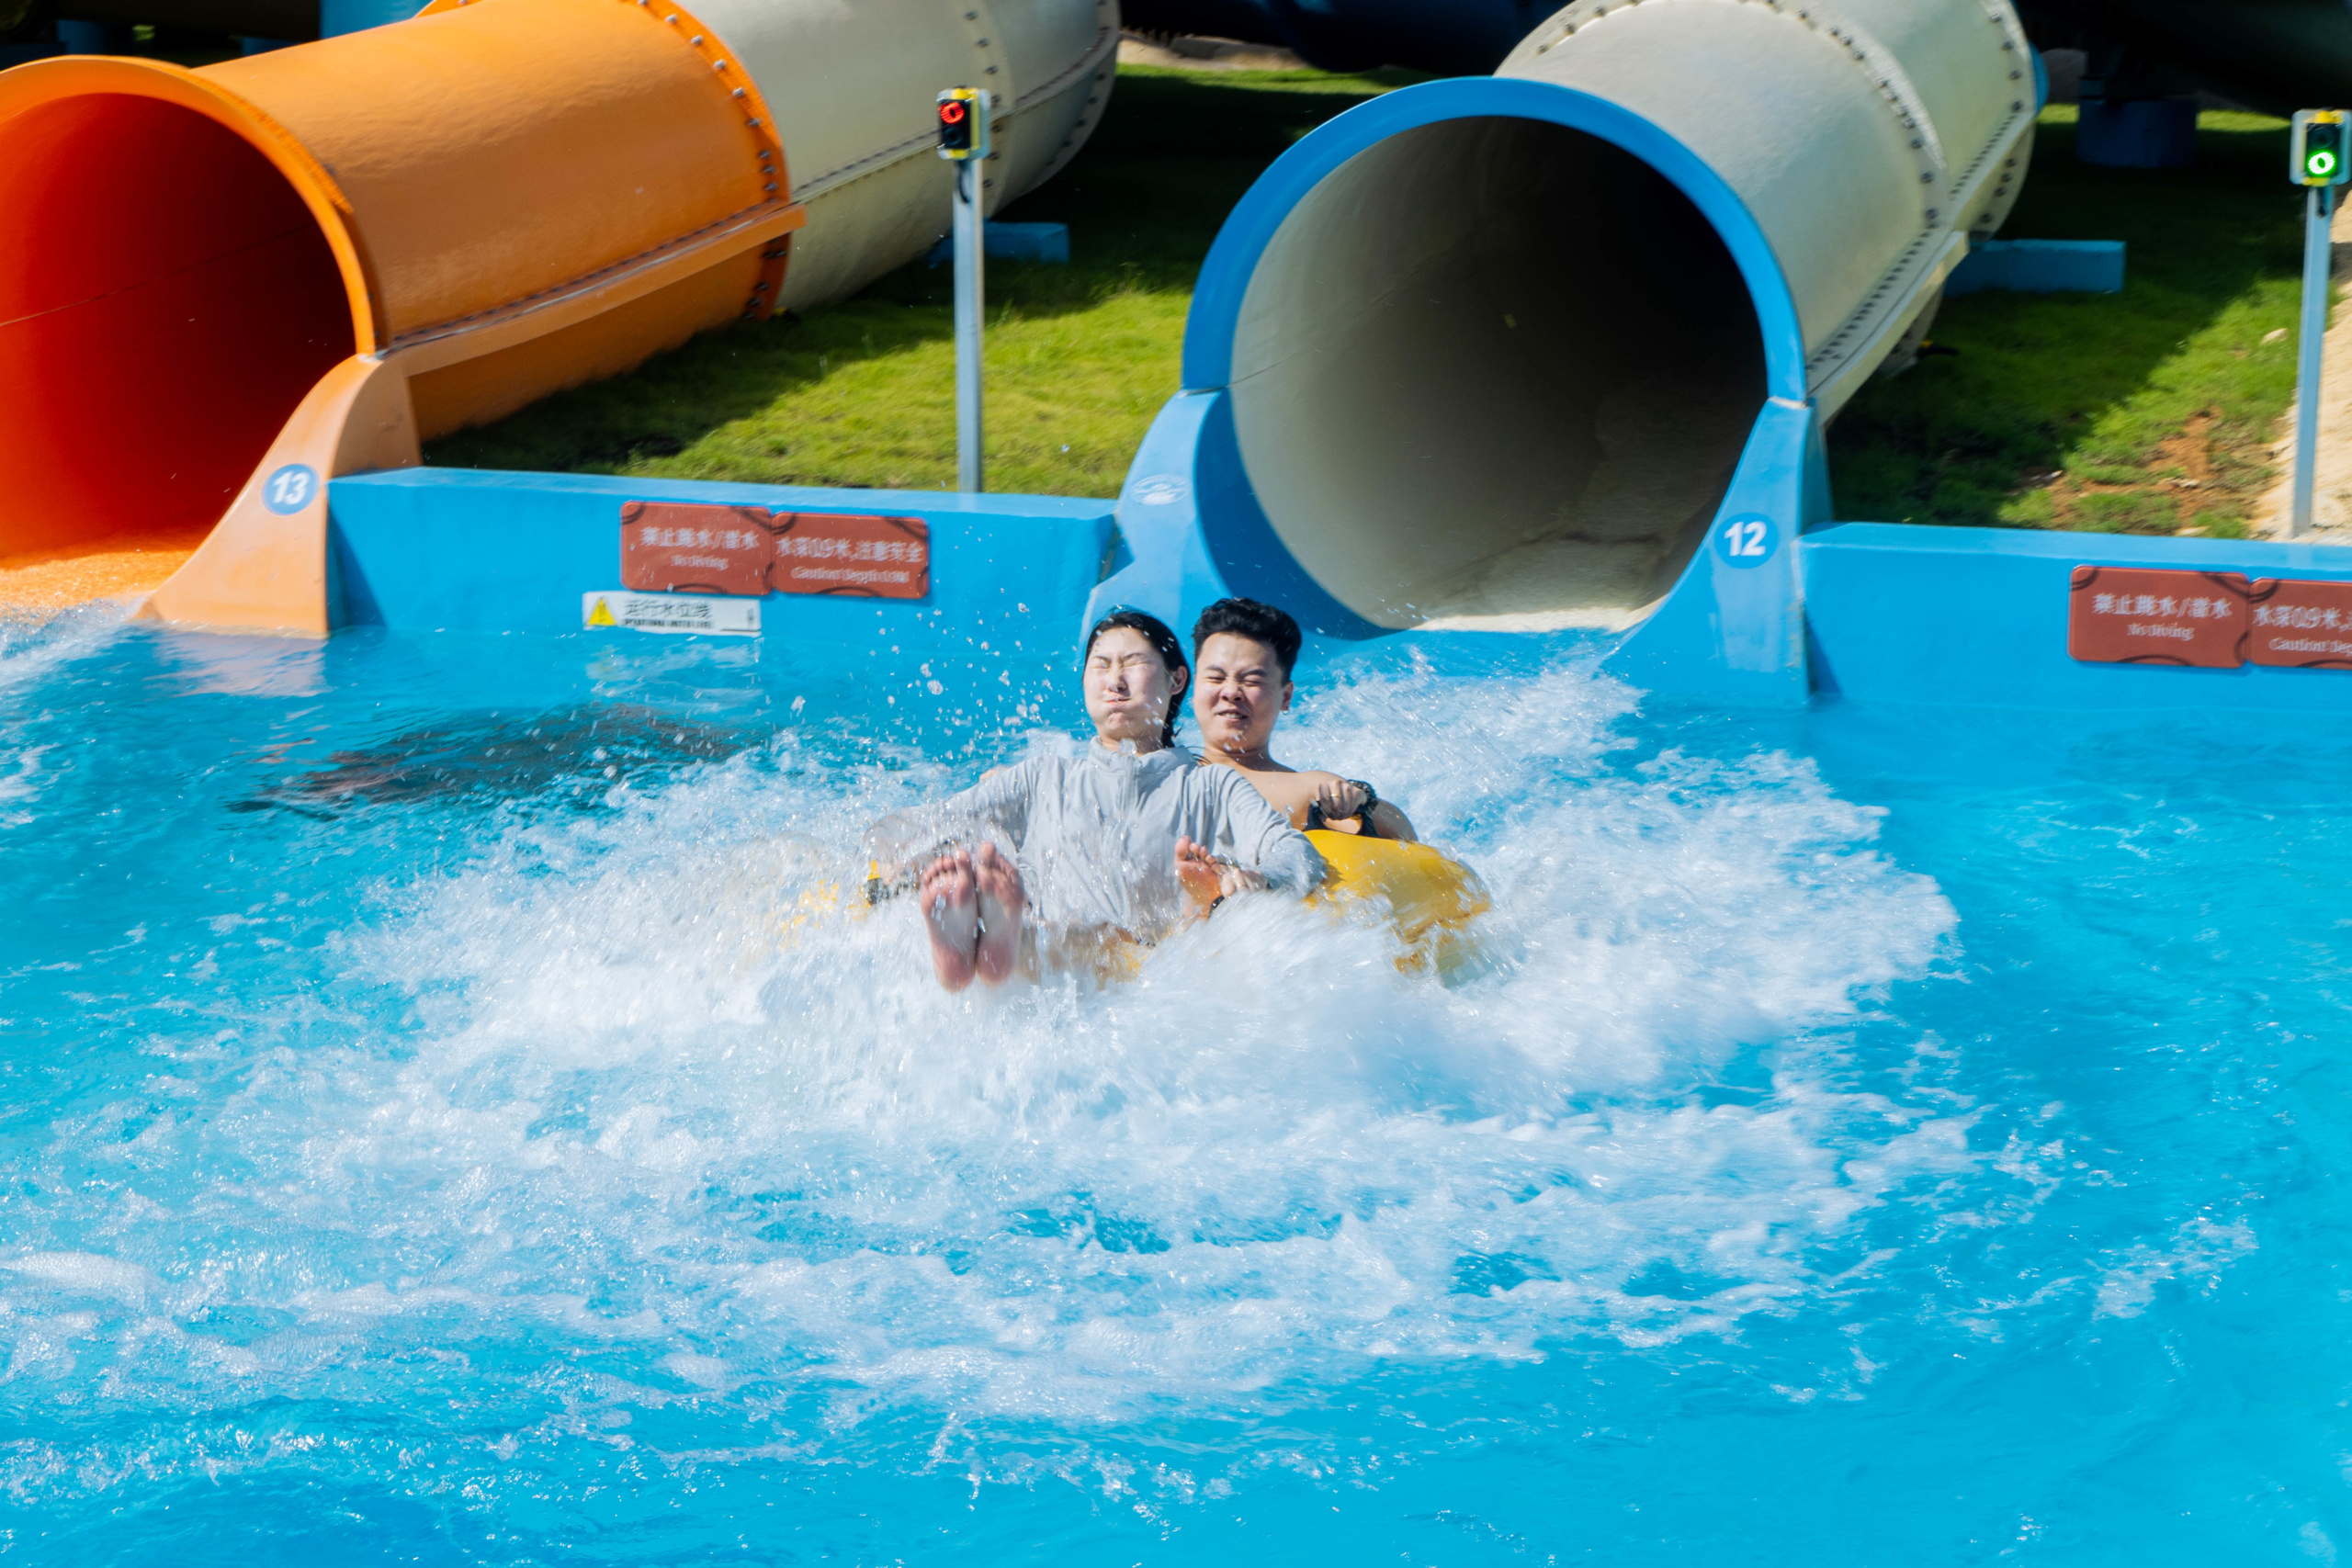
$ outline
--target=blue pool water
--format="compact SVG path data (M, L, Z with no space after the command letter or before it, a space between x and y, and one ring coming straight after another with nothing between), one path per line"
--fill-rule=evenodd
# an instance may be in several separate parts
M1401 637L1314 667L1287 754L1374 778L1495 889L1486 965L1448 987L1396 971L1376 933L1246 901L1160 951L1134 986L938 994L910 909L850 919L825 897L865 821L1075 726L1063 649L955 642L823 650L649 638L340 637L325 649L158 635L96 613L0 637L0 1559L45 1563L2332 1563L2350 1546L2345 1066L2352 738L2289 723L1852 709L1741 716L1664 708L1598 676L1573 642Z

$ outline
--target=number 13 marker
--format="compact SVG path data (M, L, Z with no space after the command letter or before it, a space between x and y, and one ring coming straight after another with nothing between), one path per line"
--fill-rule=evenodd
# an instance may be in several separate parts
M279 515L289 515L302 510L318 495L320 479L314 470L306 465L297 463L286 465L272 472L264 482L264 502L269 511Z

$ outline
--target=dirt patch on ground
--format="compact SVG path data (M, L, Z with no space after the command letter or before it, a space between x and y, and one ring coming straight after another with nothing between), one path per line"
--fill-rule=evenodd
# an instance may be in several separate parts
M2216 408L2198 410L2179 431L2163 440L2127 475L2110 468L2085 475L2057 469L2033 478L2032 484L2048 491L2052 510L2048 526L2061 530L2239 536L2257 513L2269 476L2270 457L2261 444L2228 428Z

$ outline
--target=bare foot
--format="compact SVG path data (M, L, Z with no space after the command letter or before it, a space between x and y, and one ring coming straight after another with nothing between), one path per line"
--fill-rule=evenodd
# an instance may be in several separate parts
M973 876L977 886L980 933L973 962L979 977L993 985L1001 982L1012 974L1018 958L1020 935L1026 897L1017 867L990 843L982 842L973 859Z
M919 904L925 915L936 976L942 987L952 993L967 987L974 976L980 917L972 856L962 850L932 863L922 873Z

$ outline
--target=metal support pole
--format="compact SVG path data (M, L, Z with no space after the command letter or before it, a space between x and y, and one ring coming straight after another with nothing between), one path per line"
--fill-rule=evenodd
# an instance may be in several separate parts
M953 218L956 414L957 413L958 490L967 493L983 491L983 368L984 256L980 160L972 159L955 163L956 181Z
M2336 187L2322 185L2307 189L2307 223L2300 340L2298 412L2292 477L2292 505L2288 537L2300 537L2312 529L2324 338L2327 327L2332 253L2331 233Z

